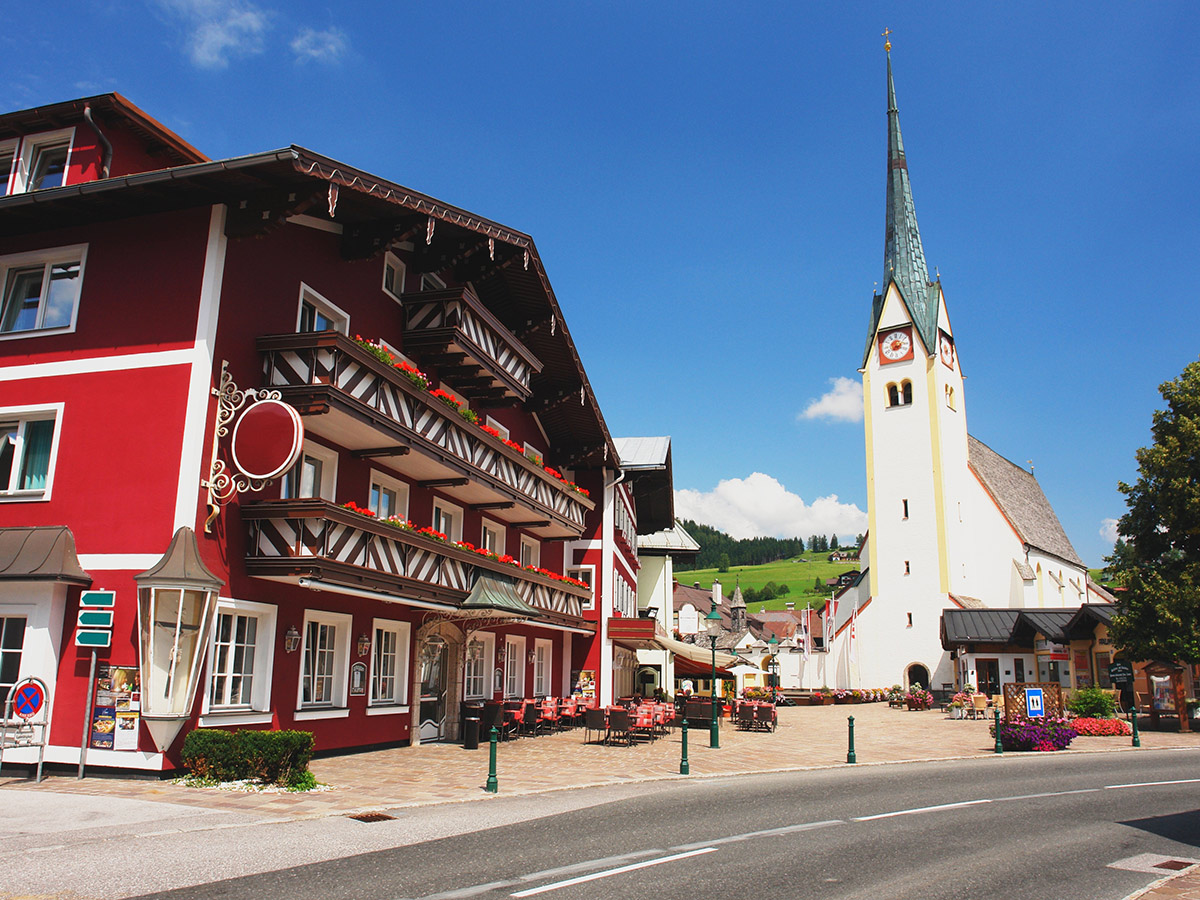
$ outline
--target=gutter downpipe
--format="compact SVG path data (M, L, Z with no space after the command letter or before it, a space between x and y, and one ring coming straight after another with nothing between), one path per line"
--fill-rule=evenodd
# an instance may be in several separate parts
M103 148L100 177L107 180L110 176L113 148L110 142L95 123L91 109L91 103L86 103L83 110L83 117L96 135Z

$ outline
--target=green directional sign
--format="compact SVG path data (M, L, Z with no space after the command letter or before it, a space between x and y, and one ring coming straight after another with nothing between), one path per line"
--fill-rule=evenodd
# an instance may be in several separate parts
M80 606L89 607L113 607L115 604L115 592L110 590L89 590L81 593L80 600Z
M80 647L97 648L107 648L111 646L111 631L107 630L85 630L81 629L76 631L75 638L75 645Z
M81 609L78 614L78 620L77 624L81 628L112 628L114 614L112 610L98 609Z

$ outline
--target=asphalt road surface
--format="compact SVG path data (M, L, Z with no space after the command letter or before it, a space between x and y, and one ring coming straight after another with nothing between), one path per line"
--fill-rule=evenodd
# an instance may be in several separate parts
M1200 859L1200 751L1164 751L1152 753L1022 757L1008 755L989 760L843 768L772 775L645 784L610 801L603 790L574 792L566 805L547 796L539 815L536 800L514 798L515 822L429 840L419 838L423 811L397 811L397 819L373 824L345 821L373 847L388 843L388 829L396 829L398 846L143 896L167 898L322 898L383 898L387 900L521 897L691 900L748 896L790 898L948 898L1118 899L1168 873L1147 862ZM490 814L504 814L503 797L487 803ZM470 820L473 804L458 804L462 820ZM440 807L436 816L454 815L454 807Z

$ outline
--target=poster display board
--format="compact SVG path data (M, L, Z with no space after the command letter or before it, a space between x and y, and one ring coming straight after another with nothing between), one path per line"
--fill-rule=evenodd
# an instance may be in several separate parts
M572 692L575 697L587 701L596 700L595 670L576 670L573 672L572 683L573 687Z
M114 666L107 664L99 664L97 674L89 746L94 749L137 750L140 719L141 699L140 675L137 666Z

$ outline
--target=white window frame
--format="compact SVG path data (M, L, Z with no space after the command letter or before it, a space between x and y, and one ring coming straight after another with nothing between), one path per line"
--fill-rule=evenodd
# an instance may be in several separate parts
M506 535L507 529L502 523L486 518L482 519L480 538L480 547L490 549L499 556L505 555ZM496 547L492 548L487 548L487 534L489 531L493 533L497 536Z
M19 140L15 139L0 141L0 155L7 154L11 154L12 160L9 167L9 171L4 175L1 196L6 196L13 193L12 186L13 178L14 174L19 167L18 164L19 160L18 151Z
M540 541L523 534L520 537L520 554L519 561L522 567L531 566L535 567L540 567L540 554L541 546ZM526 562L526 549L530 550L530 557L531 561Z
M14 167L15 171L11 184L13 194L29 192L29 180L33 171L33 165L39 153L45 150L66 143L67 155L64 169L62 186L66 185L73 149L74 127L57 130L24 137L21 142L21 150Z
M553 640L539 638L534 640L534 688L533 692L535 697L544 697L549 695L553 677Z
M276 605L227 597L218 597L216 616L208 648L207 675L204 684L201 727L216 727L226 724L261 724L273 721L270 710L275 641L278 613ZM212 688L215 675L217 632L216 624L222 614L254 616L258 621L254 645L255 651L252 678L251 699L249 704L220 705L212 703Z
M585 581L591 589L591 596L586 600L581 603L583 609L593 609L595 605L595 565L580 565L567 567L564 574L568 577L575 578L581 581Z
M486 417L485 424L489 427L497 431L502 440L508 440L512 437L509 429L489 415Z
M448 540L455 542L462 542L463 514L463 508L439 497L435 497L433 501L433 512L431 520L431 525L435 530L445 534ZM440 527L439 515L447 515L451 517L451 529L447 531Z
M526 441L523 445L523 452L526 458L536 463L540 460L540 464L544 466L545 455L540 450Z
M505 646L504 696L509 699L515 698L524 699L525 655L525 637L520 635L510 635L506 637Z
M368 508L382 518L379 510L373 500L373 495L377 487L393 491L396 495L396 504L397 508L393 514L405 519L408 519L409 497L409 485L387 473L377 469L372 469L370 475L370 482L368 496Z
M469 646L473 641L479 641L483 646L483 655L480 663L481 671L473 675L470 670L471 661L466 658L464 669L464 699L486 699L492 696L492 673L494 666L496 633L484 631L478 631L470 634L467 639L465 647ZM481 690L472 690L472 680L478 680Z
M336 492L338 455L336 451L305 439L301 456L295 467L287 473L285 478L280 479L281 499L306 499L298 495L291 497L284 496L284 490L290 480L302 465L304 457L309 456L322 462L321 481L317 497L331 502L335 502Z
M381 285L383 292L396 301L401 302L404 291L404 282L406 275L406 266L404 261L388 250L384 255L384 261ZM393 288L387 286L389 268L393 273Z
M0 256L0 317L2 315L9 288L9 274L12 270L42 265L45 272L43 280L43 296L48 287L50 270L53 266L77 262L79 269L76 294L69 324L51 327L37 327L20 331L0 332L0 340L25 339L47 335L72 333L76 330L79 306L85 272L88 244L79 244ZM45 315L45 300L44 295L39 310L39 318Z
M297 310L296 322L295 326L297 333L302 333L301 328L303 317L303 307L306 302L313 306L333 322L335 331L348 335L350 318L349 313L342 309L305 283L301 281Z
M0 484L0 502L21 502L38 501L45 502L51 500L57 457L60 446L64 404L0 407L0 421L17 421L18 428L8 484ZM53 420L54 424L44 490L18 490L12 487L17 483L24 458L24 433L27 422Z
M305 613L301 634L302 638L295 715L296 720L343 717L348 715L348 673L350 662L350 647L353 619L352 615L320 610L307 609ZM333 652L332 681L328 699L317 702L303 700L306 677L305 666L308 657L309 627L312 623L335 627Z
M434 273L421 273L420 291L433 290L443 290L447 288L447 284L441 277Z
M376 618L372 620L371 645L368 682L368 710L376 714L409 712L409 693L411 642L411 623L398 620ZM376 670L380 631L396 635L396 653L393 693L387 696L377 696L376 691Z

